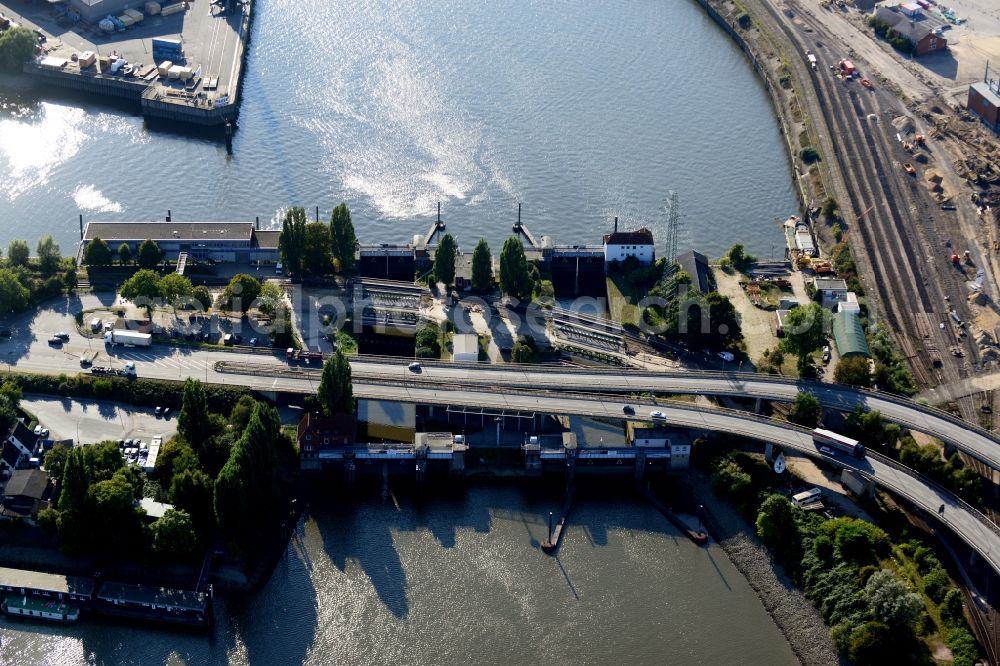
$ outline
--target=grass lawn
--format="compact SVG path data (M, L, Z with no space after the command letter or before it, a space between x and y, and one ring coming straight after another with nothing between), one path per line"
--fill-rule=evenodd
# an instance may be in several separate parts
M636 305L641 295L635 292L632 286L623 275L609 275L606 279L609 312L611 319L621 323L638 325L641 313Z

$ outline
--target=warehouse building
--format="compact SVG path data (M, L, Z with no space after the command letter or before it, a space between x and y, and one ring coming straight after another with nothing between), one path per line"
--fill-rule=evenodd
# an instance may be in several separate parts
M107 242L114 253L124 243L130 247L134 255L143 241L149 239L156 242L166 259L175 260L182 251L192 260L225 263L244 263L253 262L274 263L278 261L278 230L257 230L253 222L95 222L86 224L79 250L81 259L88 243L95 238L100 238Z

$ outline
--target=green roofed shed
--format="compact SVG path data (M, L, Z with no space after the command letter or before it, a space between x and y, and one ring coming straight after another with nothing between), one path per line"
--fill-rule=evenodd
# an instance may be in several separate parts
M833 334L836 347L841 358L853 356L861 356L868 357L870 354L858 313L849 311L839 311L833 314Z

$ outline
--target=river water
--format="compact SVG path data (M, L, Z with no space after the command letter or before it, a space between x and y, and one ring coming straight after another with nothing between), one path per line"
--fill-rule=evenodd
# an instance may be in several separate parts
M426 231L438 200L450 230L468 250L483 235L498 250L522 201L525 221L537 236L548 234L562 244L598 243L617 215L626 226L645 224L664 235L663 205L672 189L679 193L684 228L680 244L715 256L737 239L762 255L781 254L783 241L775 221L797 210L781 136L766 95L741 53L691 0L637 0L623 4L573 0L515 0L481 3L410 0L258 0L241 116L231 159L219 143L144 129L143 120L91 102L0 92L0 243L52 233L69 254L78 238L77 213L89 220L160 220L170 208L176 220L275 220L284 205L320 206L325 218L340 199L349 201L362 242L402 242Z
M217 624L210 637L99 624L89 620L68 628L0 620L0 664L136 664L233 664L255 666L307 664L493 664L509 666L539 662L554 664L738 664L768 666L798 663L752 590L717 546L699 548L686 539L655 510L626 493L594 499L582 492L557 558L546 556L538 549L547 532L547 512L559 508L559 499L517 485L473 486L452 496L421 500L405 492L381 500L377 492L356 501L337 500L311 509L265 588L247 603L217 601Z
M521 200L528 226L565 244L598 242L613 216L663 232L662 205L672 189L679 193L684 225L681 244L715 255L738 239L760 254L780 253L782 239L774 221L797 209L777 125L765 95L742 56L695 4L685 0L601 3L584 0L512 0L501 3L394 1L259 0L234 156L212 141L146 130L141 119L94 103L0 91L0 243L52 233L69 254L77 237L77 219L154 219L171 209L176 220L274 219L288 203L328 210L342 198L350 202L361 241L406 241L425 230L439 199L451 232L468 248L482 235L498 250ZM560 501L513 488L473 488L452 499L375 498L312 508L266 587L248 602L217 601L217 624L210 637L88 622L66 628L0 620L0 664L503 664L507 666L541 660L558 664L791 664L793 655L747 584L717 547L695 548L652 509L629 498L580 501L558 559L540 554L545 517Z

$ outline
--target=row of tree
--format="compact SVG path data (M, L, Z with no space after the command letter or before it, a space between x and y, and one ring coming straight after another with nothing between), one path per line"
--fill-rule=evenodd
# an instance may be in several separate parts
M305 210L300 207L291 207L283 218L278 247L281 260L287 273L298 275L322 275L332 272L351 273L355 266L355 254L358 244L349 209L345 203L341 203L332 211L329 225L318 222L308 222Z
M72 291L77 285L77 273L72 259L62 257L59 246L51 236L45 236L36 244L36 256L32 259L28 243L23 240L12 240L7 249L7 258L0 268L0 314L9 314L22 311L45 300L59 295L65 290Z
M142 242L134 254L128 243L120 243L116 254L107 242L99 237L93 237L85 247L82 259L83 264L89 267L104 267L112 265L116 258L120 265L125 266L133 262L141 269L153 269L163 261L163 252L154 240L147 239Z

